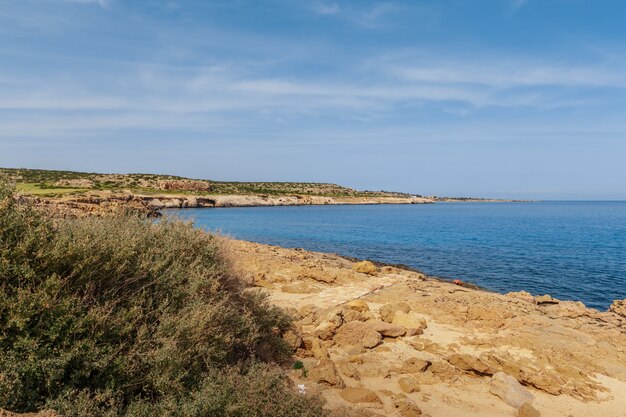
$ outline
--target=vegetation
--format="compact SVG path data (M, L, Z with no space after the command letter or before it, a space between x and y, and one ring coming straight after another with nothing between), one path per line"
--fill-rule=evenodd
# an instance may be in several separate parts
M335 197L393 196L405 197L409 194L380 191L359 191L349 188L333 184L301 182L231 182L189 179L175 176L148 174L104 174L63 171L0 168L0 173L11 178L16 183L19 190L27 194L45 196L58 196L70 193L75 194L89 191L108 190L112 191L127 190L137 193L150 194L215 194L230 195L234 194L243 195L313 195Z
M316 398L297 393L276 363L289 356L278 334L291 326L290 319L280 310L269 305L259 293L246 288L230 273L218 238L194 229L189 224L167 221L155 223L131 217L114 217L51 221L30 207L19 202L6 184L0 184L0 408L23 413L50 407L65 416L287 416L328 416Z

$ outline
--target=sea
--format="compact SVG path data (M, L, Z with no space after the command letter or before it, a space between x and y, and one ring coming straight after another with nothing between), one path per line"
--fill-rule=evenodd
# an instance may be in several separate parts
M168 210L168 215L192 220L197 227L235 238L286 247L333 253L349 257L410 266L427 274L447 279L458 279L501 293L524 290L536 295L549 294L559 299L581 301L590 307L605 311L614 299L626 299L626 202L547 201L522 203L442 203L418 205L339 205L283 207L210 208Z

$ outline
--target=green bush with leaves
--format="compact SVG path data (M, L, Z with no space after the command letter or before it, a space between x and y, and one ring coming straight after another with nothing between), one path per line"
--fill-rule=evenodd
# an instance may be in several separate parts
M284 359L288 353L277 333L292 326L289 319L281 310L269 305L259 293L246 288L231 274L223 256L219 238L197 230L189 224L165 220L157 223L133 217L95 218L53 221L17 200L9 187L0 183L0 408L21 412L52 408L67 416L97 415L116 416L327 416L317 399L297 394L278 366L262 363Z

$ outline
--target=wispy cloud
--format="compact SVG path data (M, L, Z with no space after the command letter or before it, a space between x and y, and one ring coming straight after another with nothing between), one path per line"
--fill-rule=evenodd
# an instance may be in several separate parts
M340 12L340 6L336 3L317 3L313 5L313 11L318 14L321 15L334 15Z

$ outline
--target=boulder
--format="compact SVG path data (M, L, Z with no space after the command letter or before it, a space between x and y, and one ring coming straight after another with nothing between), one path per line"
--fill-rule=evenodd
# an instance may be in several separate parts
M357 388L354 387L350 388L344 388L340 393L341 398L350 403L375 403L382 404L381 400L376 393L370 390L363 388Z
M377 273L378 269L371 261L360 261L362 262L358 262L353 265L353 270L357 272L366 274L370 275L374 275Z
M286 343L294 352L302 345L303 341L300 333L297 329L293 328L288 330L283 333L282 338Z
M398 383L403 392L408 393L419 392L420 390L419 385L416 379L411 377L403 377L398 380Z
M411 309L411 308L407 303L403 302L396 303L391 303L383 305L379 310L379 314L382 321L389 323L393 321L395 314L399 311L404 313L408 313Z
M342 311L344 322L356 321L366 321L372 318L371 311L370 313L369 306L364 301L358 300L354 300L349 302L343 306Z
M399 370L401 374L402 373L420 373L426 371L431 364L431 362L429 361L414 357L404 361L404 362Z
M405 397L399 397L395 399L394 403L396 411L400 417L419 417L423 414L420 408L413 402L409 399Z
M448 356L446 359L453 366L466 372L470 372L475 373L481 375L492 375L494 372L490 365L479 358L468 354L456 354L456 353Z
M516 379L502 372L498 372L492 376L490 384L490 392L499 397L507 404L517 409L526 403L534 401L533 395L526 390Z
M405 335L407 331L404 327L388 323L381 321L373 321L368 323L372 328L383 336L395 338Z
M519 408L515 417L541 417L541 413L529 402L526 402L528 403L525 403Z
M328 340L332 339L336 332L341 327L343 323L343 319L340 312L334 311L329 313L315 329L314 332L316 336L323 340Z
M427 321L421 317L416 313L412 312L396 311L393 318L392 323L395 325L401 326L407 329L407 336L413 336L422 334L427 327Z
M368 325L365 323L358 321L352 321L341 326L332 339L339 345L342 346L361 346L365 348L372 348L378 345L382 341L382 336Z
M314 338L312 339L311 340L311 349L310 349L314 357L319 360L322 361L329 357L328 351L326 347L323 342L319 339L318 338Z
M338 371L336 366L330 359L326 358L321 360L320 363L311 369L308 374L309 378L318 383L335 387L340 388L345 387L345 384Z
M307 304L300 308L299 313L301 320L301 325L309 325L315 323L321 315L322 311L320 308L312 304Z
M608 311L619 315L623 317L626 317L626 299L622 300L614 300L610 307Z

